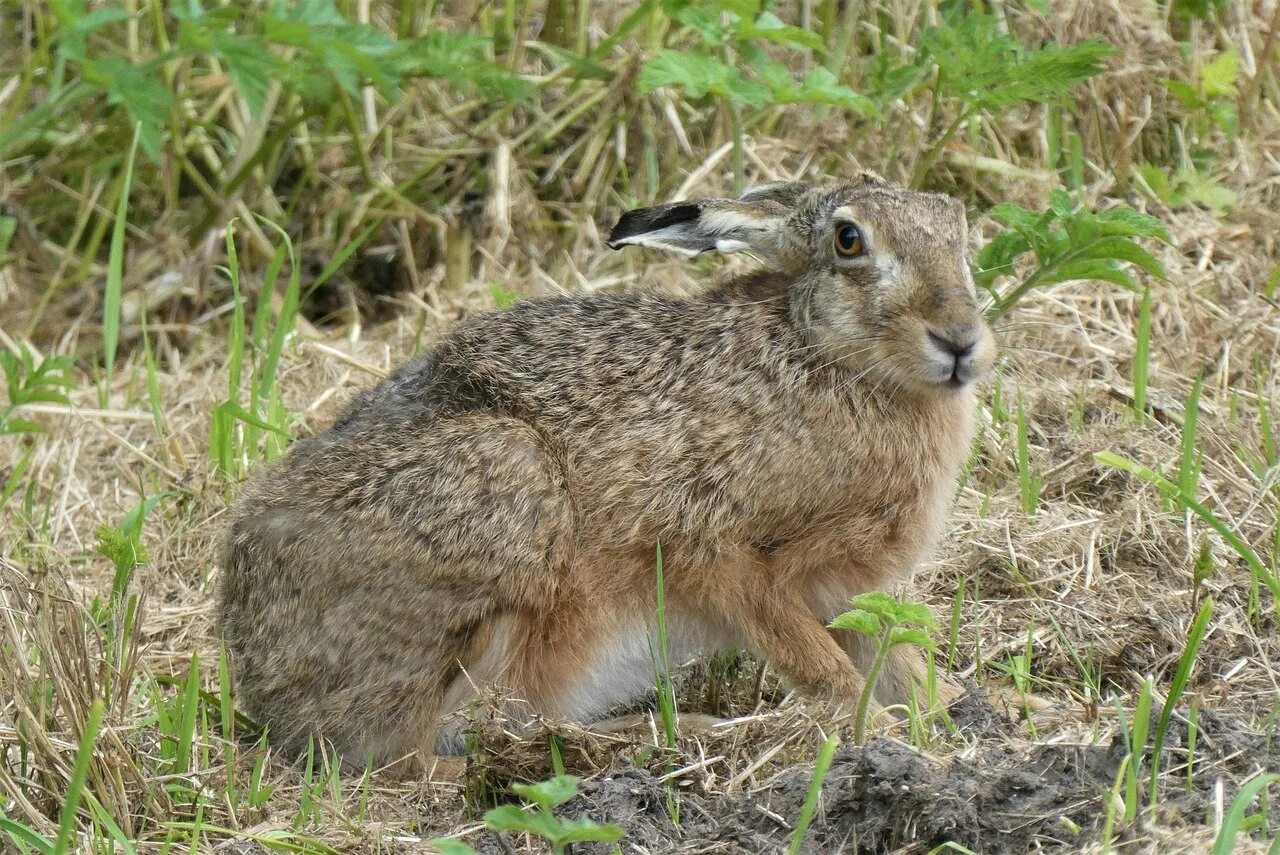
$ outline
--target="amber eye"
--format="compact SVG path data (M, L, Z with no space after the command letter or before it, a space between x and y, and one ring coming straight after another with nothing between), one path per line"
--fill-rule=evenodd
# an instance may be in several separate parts
M854 224L843 224L836 229L834 241L836 250L841 256L850 257L858 256L864 252L864 244L862 235L859 229Z

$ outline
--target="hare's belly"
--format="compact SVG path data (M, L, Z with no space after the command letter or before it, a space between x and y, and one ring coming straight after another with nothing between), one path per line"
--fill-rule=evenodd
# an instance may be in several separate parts
M660 657L660 645L656 626L651 622L633 621L605 629L592 651L569 665L567 670L574 675L566 683L563 693L554 701L556 714L581 722L597 720L636 704L654 692L656 665ZM668 616L666 664L673 670L728 643L715 628L673 614Z
M459 675L448 689L442 707L446 714L436 749L443 754L459 753L463 746L462 735L467 725L465 709L486 686L496 686L515 700L509 709L515 724L532 713L590 723L637 704L654 691L656 658L660 649L655 622L634 613L600 616L599 629L589 640L524 649L532 639L519 631L515 618L501 618L492 631L487 649ZM667 662L672 670L682 666L700 654L727 646L733 641L719 629L674 614L668 615ZM536 686L524 684L531 671L539 675Z

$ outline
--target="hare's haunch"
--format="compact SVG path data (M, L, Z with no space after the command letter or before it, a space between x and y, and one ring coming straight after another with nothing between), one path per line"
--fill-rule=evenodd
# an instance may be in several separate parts
M220 628L233 655L241 701L283 745L302 748L314 733L358 761L436 750L442 716L466 705L478 687L497 685L542 713L592 721L651 689L655 546L662 543L673 662L701 650L740 645L764 656L803 693L853 705L872 653L859 637L825 628L853 594L902 583L936 540L971 436L972 385L991 371L995 352L967 269L965 213L960 202L864 177L839 186L773 185L735 199L677 203L629 212L616 225L609 245L639 244L689 252L749 250L768 270L686 300L631 293L537 300L463 323L431 350L352 403L329 430L300 442L247 486L235 510L221 570ZM896 649L876 689L881 703L903 702L924 670L918 650Z

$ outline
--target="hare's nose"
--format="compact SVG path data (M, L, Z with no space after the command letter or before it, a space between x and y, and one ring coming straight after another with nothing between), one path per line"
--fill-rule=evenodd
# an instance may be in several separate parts
M967 325L963 327L953 327L940 331L928 330L928 338L930 343L945 355L960 360L972 354L979 340L978 331Z

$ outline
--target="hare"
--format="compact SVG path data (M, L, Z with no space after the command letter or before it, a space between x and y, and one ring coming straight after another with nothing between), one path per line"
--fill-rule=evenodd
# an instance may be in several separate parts
M619 220L607 243L664 248L688 254L749 251L764 269L687 299L632 293L538 299L464 322L434 347L355 400L328 430L299 442L247 485L234 511L222 562L219 622L235 665L241 701L282 745L298 749L315 733L358 762L449 750L440 717L469 703L477 686L500 685L540 713L591 722L644 695L652 686L656 547L664 558L671 659L735 645L764 656L801 694L850 706L859 699L872 652L864 638L826 628L853 594L902 584L939 537L959 469L970 448L975 385L991 372L996 352L966 265L966 210L959 201L863 176L841 185L779 184L727 199L672 203L631 211ZM925 673L919 649L896 648L874 690L881 705L905 702Z

